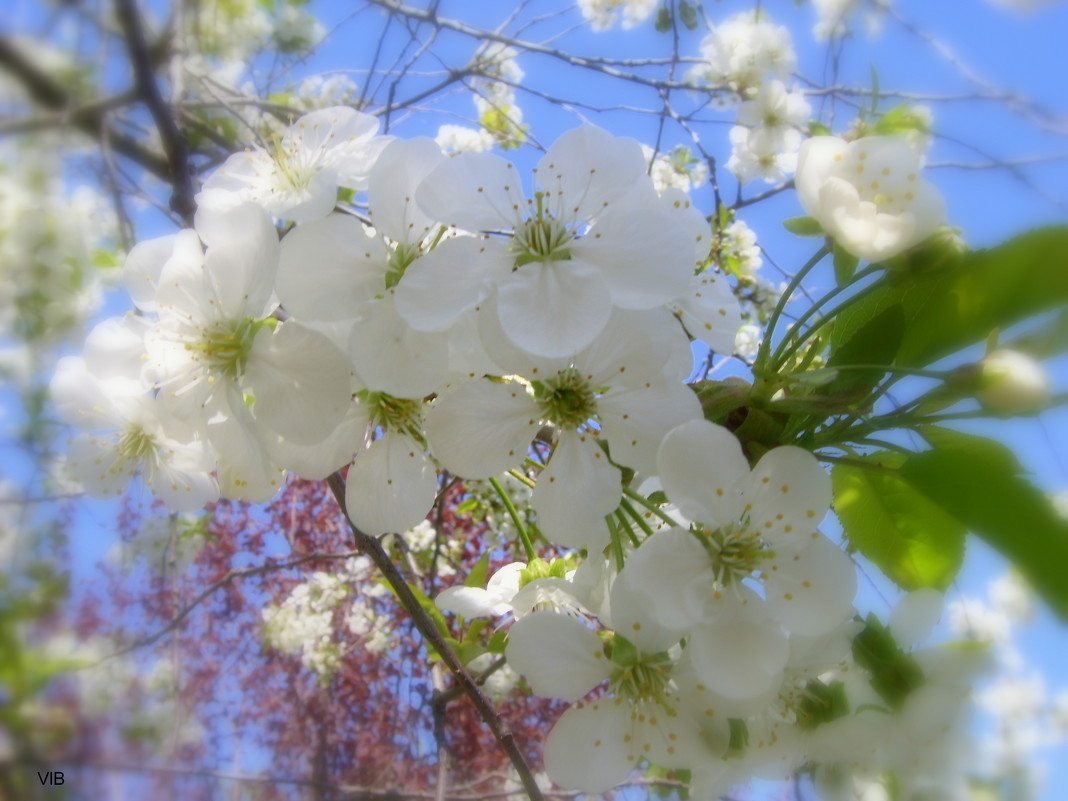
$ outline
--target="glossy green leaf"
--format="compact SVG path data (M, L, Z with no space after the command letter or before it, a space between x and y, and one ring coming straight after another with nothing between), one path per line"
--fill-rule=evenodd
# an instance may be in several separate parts
M834 506L850 543L905 591L929 587L945 590L957 573L963 559L966 527L927 495L925 483L902 472L908 457L896 453L882 452L859 460L867 464L837 464L832 471Z
M488 550L472 567L468 575L463 582L464 586L479 588L485 588L487 584L490 553Z
M891 306L881 310L863 325L853 331L850 337L835 344L826 366L831 369L857 365L892 365L906 333L906 321L901 306ZM832 395L847 392L858 387L873 387L886 373L881 370L850 370L840 370L840 375L821 389L821 394Z
M871 674L871 686L892 709L899 710L903 705L908 695L924 683L923 672L912 656L902 651L888 630L873 613L866 620L865 628L854 638L852 650L855 661Z
M852 280L859 262L859 258L841 247L839 243L835 242L833 249L833 262L836 281L839 286L847 284Z
M972 531L1009 558L1057 614L1068 621L1068 584L1065 580L1065 567L1068 563L1068 522L1059 516L1047 496L1022 476L1022 468L1010 449L993 441L951 430L931 427L924 430L922 435L935 447L909 459L901 471L904 479L924 488L925 494Z
M783 225L790 232L800 236L824 236L824 232L818 221L811 217L806 216L785 219Z
M1033 230L992 249L972 252L956 263L931 251L905 272L891 273L862 300L847 309L836 319L832 347L849 340L856 332L891 306L900 306L906 326L896 363L905 366L924 366L987 338L993 330L1006 328L1033 315L1068 305L1068 225Z

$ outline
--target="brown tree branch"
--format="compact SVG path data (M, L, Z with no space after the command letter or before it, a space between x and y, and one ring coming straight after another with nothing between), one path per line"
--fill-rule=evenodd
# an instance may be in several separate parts
M356 547L374 562L388 582L405 610L409 613L417 629L440 656L465 694L469 697L498 743L509 757L531 801L545 801L524 754L489 700L445 639L430 616L420 604L403 576L378 540L359 529L348 517L345 501L345 484L339 473L335 472L328 477L327 482L352 532Z
M56 115L40 118L32 118L24 123L16 120L6 126L4 132L14 133L67 124L99 142L103 130L107 131L108 142L113 150L130 159L161 179L170 180L170 170L166 157L145 146L134 138L108 125L106 117L108 112L131 102L137 95L131 90L102 100L79 105L76 98L51 76L37 67L7 38L0 36L0 68L18 81L34 103Z
M151 114L159 133L167 159L173 189L170 201L171 208L180 216L187 226L192 227L196 206L195 169L191 161L188 142L179 128L171 108L163 98L155 79L152 58L135 0L115 0L117 16L122 27L138 93Z

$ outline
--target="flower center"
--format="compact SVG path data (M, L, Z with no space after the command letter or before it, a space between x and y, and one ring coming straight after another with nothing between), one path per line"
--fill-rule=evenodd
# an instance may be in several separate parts
M559 428L573 430L578 428L596 414L596 393L576 368L567 368L542 384L534 384L535 397L544 418Z
M275 162L277 166L277 170L275 183L277 188L284 191L300 191L306 189L317 172L317 165L309 160L301 149L297 147L291 147L288 151L276 137L275 142Z
M135 423L128 423L123 429L117 444L117 452L127 460L143 460L155 452L156 444L153 438L139 425Z
M544 193L538 192L535 196L537 207L536 216L523 222L514 231L509 247L510 251L516 254L515 268L534 262L562 261L572 258L568 246L573 237L566 225L545 212L543 204Z
M256 321L251 318L244 318L240 320L224 320L206 328L199 341L186 343L186 349L197 352L208 365L211 370L230 378L238 378L243 374L255 335L268 321Z
M363 391L359 396L362 401L370 407L370 420L373 427L381 427L386 430L405 433L422 442L422 404L420 400L397 398L387 393Z
M385 287L388 291L399 283L408 267L420 256L422 252L418 245L414 245L398 242L390 255L388 263L388 270L385 275Z
M748 525L742 524L724 527L713 531L699 530L694 532L711 557L714 573L717 581L725 586L741 581L751 575L763 560L775 554L757 533L749 531Z

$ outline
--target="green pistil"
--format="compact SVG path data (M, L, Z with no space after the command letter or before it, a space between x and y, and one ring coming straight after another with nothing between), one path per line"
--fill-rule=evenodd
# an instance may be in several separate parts
M544 418L558 427L567 430L575 430L596 414L596 393L576 368L567 368L542 384L535 385L535 397Z
M206 329L199 341L185 344L186 349L197 352L213 371L230 378L236 378L243 375L254 338L259 329L269 324L267 320L256 321L251 318L245 318L238 321L222 321Z
M775 554L758 535L749 531L746 525L723 527L712 532L697 529L694 533L705 548L711 558L717 581L726 586L752 575L761 562Z
M375 427L380 426L386 430L405 433L417 438L421 438L422 418L422 403L418 400L397 398L385 393L364 391L361 395L363 400L371 409L371 422Z
M387 290L396 286L400 281L406 270L421 254L419 247L399 242L389 258L389 269L385 277L385 286Z
M664 703L671 677L672 664L670 660L661 660L652 655L632 665L618 668L611 678L613 693L618 697L638 702L649 701Z
M537 207L535 218L525 221L514 232L509 249L516 254L515 268L534 262L562 261L572 258L568 246L573 237L565 225L545 213L543 206L544 193L538 192L535 196Z
M117 449L118 453L129 460L141 460L152 454L156 449L155 441L138 424L130 423L125 426L119 440Z

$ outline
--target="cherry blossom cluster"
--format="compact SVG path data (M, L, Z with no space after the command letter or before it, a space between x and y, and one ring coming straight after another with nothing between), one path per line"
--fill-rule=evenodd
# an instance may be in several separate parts
M503 693L522 676L533 692L573 702L545 741L546 772L560 786L591 792L607 791L643 762L691 772L708 795L754 774L790 771L807 762L886 764L879 753L838 750L823 727L852 725L886 738L878 713L845 715L845 692L881 710L867 667L853 660L856 576L851 559L817 529L831 505L829 477L811 453L793 446L772 448L752 468L734 434L709 422L690 386L693 340L722 355L734 352L744 313L729 279L755 293L760 254L751 231L738 219L725 224L721 243L686 193L693 161L679 152L677 169L655 182L657 160L635 141L583 125L552 143L529 176L500 156L482 152L446 153L436 141L379 136L377 119L346 107L331 107L303 116L267 146L234 154L204 183L193 228L135 246L122 271L137 313L103 322L90 334L82 356L62 359L51 385L58 410L80 432L70 444L69 467L91 495L118 495L136 473L172 510L192 512L220 496L264 502L279 492L289 472L313 481L343 472L346 510L353 525L373 536L407 531L424 543L436 536L425 522L445 475L465 480L476 497L490 485L528 559L504 567L483 587L450 587L436 601L447 613L513 619L497 690ZM754 153L790 140L802 148L796 188L806 209L843 247L866 259L885 258L927 236L939 206L935 192L918 179L915 151L896 140L818 137L803 144L782 84L772 80L742 105L739 116ZM268 642L328 678L346 646L334 640L334 618L350 587L324 572L263 613ZM742 45L722 31L711 45L726 71L782 69L788 54ZM353 607L345 622L350 636L384 648L370 609ZM537 558L531 532L570 556L548 564ZM748 29L775 43L777 31L748 20ZM761 301L753 296L745 314L759 320ZM368 568L353 561L346 576Z

